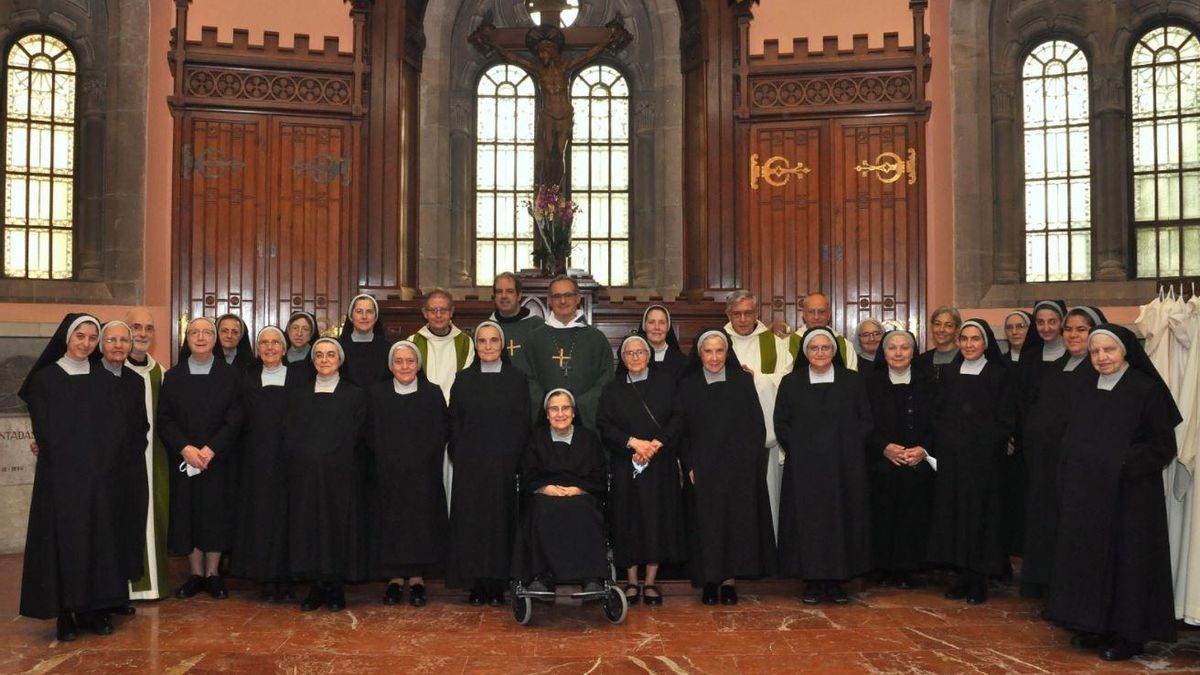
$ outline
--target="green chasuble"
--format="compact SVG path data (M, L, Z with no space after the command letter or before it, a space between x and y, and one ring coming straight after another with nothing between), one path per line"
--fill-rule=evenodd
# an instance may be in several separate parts
M531 332L545 324L541 317L529 313L528 309L522 308L521 312L509 320L494 313L488 318L503 327L505 350L508 354L510 363L528 375L532 373L527 358L527 350L525 346Z
M159 396L163 378L163 368L151 357L147 355L147 362L141 366L127 360L127 365L145 380L148 397L146 403L150 427L148 436L152 441L147 443L146 462L150 500L146 528L146 547L144 563L145 575L140 579L131 583L130 599L141 600L159 599L168 593L167 548L167 532L169 516L169 472L167 452L155 429Z
M538 418L544 416L542 404L546 393L555 388L567 388L576 398L577 413L585 427L594 430L600 396L604 387L614 376L614 352L605 335L597 329L587 325L578 318L567 328L556 328L550 322L531 331L524 346L527 364L530 368L531 393Z

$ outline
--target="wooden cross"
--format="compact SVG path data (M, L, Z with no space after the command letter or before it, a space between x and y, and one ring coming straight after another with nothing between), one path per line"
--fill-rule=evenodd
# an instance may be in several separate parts
M516 344L514 340L510 338L507 348L511 357L515 356L515 351L521 348L521 345Z
M559 367L565 371L564 364L565 361L569 361L573 358L567 354L566 356L564 350L561 346L559 349L558 355L550 357L553 360L557 360Z

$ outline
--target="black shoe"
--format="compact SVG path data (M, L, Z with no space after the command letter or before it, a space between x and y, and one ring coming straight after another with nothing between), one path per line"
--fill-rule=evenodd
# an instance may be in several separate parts
M943 596L947 599L957 600L965 598L971 590L970 583L958 582L949 587Z
M396 605L402 601L403 593L402 587L397 583L389 583L386 588L383 598L383 603L386 605Z
M205 578L205 588L214 599L225 599L229 597L221 575L214 575Z
M131 604L126 604L112 608L108 611L115 615L128 616L132 616L136 614L136 608Z
M590 579L585 581L581 589L583 593L600 593L604 591L604 586L602 580L596 579Z
M179 599L186 599L195 596L201 589L204 584L204 580L201 576L193 574L180 586L176 589L175 596Z
M720 601L722 605L736 605L738 602L738 596L735 587L731 584L724 584L720 586Z
M1092 650L1108 646L1109 641L1103 634L1088 632L1080 632L1073 636L1070 642L1071 645L1078 648Z
M481 606L485 604L485 589L484 584L480 581L476 579L470 591L468 600L470 605L475 606Z
M1112 644L1099 652L1099 657L1104 660L1109 661L1123 661L1131 659L1133 657L1144 653L1144 643L1132 642L1119 637L1114 640Z
M327 609L331 612L341 611L345 609L346 604L343 585L339 583L331 586L328 595Z
M69 613L64 613L59 616L57 620L56 631L56 639L61 642L68 642L75 641L78 637L77 626L74 617Z
M506 603L504 591L502 589L497 591L488 598L488 605L492 607L503 607Z
M920 584L914 580L911 574L907 572L900 572L895 574L895 585L898 589L907 590L915 589L920 587Z
M104 636L111 635L114 631L114 627L112 623L111 616L105 611L88 612L85 621L92 633L99 636Z
M415 607L424 607L427 603L426 591L423 584L415 584L410 587L410 591L409 604Z
M702 594L702 602L706 605L714 605L718 604L718 584L704 584Z
M974 605L982 604L986 602L988 595L988 585L986 579L980 579L972 583L969 591L966 597L967 604Z
M840 605L850 603L850 598L846 592L839 583L833 582L827 583L826 592L832 602Z
M633 583L627 583L623 591L625 594L628 607L629 606L633 606L639 603L643 595L641 587ZM632 594L628 593L631 589L635 592Z
M322 583L314 582L311 586L308 594L301 604L302 611L306 612L313 611L321 607L325 603L326 597L326 592Z
M657 585L652 584L644 586L642 593L645 606L662 606L663 602L663 597L661 591ZM654 595L649 594L650 590L654 591Z
M801 596L801 602L804 604L815 605L820 603L824 596L823 589L818 582L808 582Z

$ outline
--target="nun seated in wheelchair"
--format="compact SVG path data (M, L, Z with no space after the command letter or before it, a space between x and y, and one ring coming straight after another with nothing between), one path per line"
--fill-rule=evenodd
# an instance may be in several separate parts
M575 398L568 390L559 388L548 393L543 406L547 424L538 424L521 461L520 488L522 495L521 519L514 548L513 575L526 583L527 590L533 593L554 593L556 580L582 583L582 594L603 593L609 573L602 506L606 491L607 462L602 443L596 433L576 423Z

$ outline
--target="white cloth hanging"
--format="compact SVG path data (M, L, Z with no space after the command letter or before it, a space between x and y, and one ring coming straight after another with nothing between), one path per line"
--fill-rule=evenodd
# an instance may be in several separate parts
M1189 350L1180 388L1175 394L1183 421L1176 429L1178 452L1178 464L1185 469L1191 487L1187 515L1187 534L1180 568L1182 573L1176 580L1175 589L1177 616L1181 614L1185 622L1194 625L1200 625L1200 532L1193 530L1192 523L1200 523L1200 500L1195 499L1196 458L1200 451L1200 358L1195 347L1200 340L1200 297L1194 296L1187 304L1186 318L1179 323L1179 330L1186 340Z

